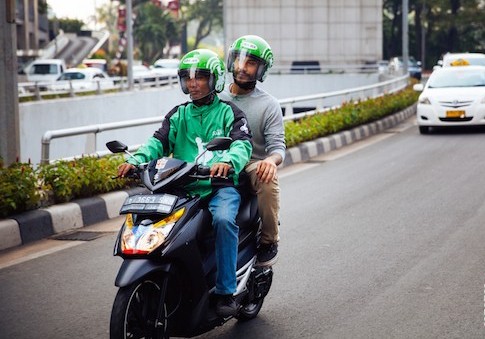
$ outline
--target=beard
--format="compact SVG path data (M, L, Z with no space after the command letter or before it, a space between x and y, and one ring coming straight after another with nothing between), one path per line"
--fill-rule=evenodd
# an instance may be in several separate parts
M245 81L243 82L236 79L238 78L234 77L234 82L236 85L242 89L247 90L251 90L255 88L256 84L256 80L252 81Z

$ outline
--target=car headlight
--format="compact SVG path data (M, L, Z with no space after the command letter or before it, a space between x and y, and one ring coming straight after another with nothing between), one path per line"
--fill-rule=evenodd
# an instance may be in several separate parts
M132 214L127 214L125 224L121 238L121 249L123 254L134 255L145 255L150 253L163 244L176 223L184 214L185 208L183 208L176 211L165 218L155 223L151 222L151 221L134 225Z
M430 105L431 103L429 99L427 98L429 97L421 97L423 98L419 98L418 102L419 104L423 104Z

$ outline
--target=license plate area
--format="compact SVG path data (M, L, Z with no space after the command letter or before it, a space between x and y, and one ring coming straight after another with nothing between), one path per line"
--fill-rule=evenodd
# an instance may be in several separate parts
M446 117L449 118L465 118L465 111L463 110L449 110L447 111L446 112Z
M136 195L128 197L121 208L120 214L133 213L159 213L168 214L172 212L174 208L177 201L178 197L173 195L167 194L155 194L151 195Z

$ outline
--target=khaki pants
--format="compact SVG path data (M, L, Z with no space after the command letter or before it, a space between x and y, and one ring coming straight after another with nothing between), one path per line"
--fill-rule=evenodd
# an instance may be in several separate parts
M248 173L251 186L252 192L256 194L258 199L258 206L259 212L262 222L261 238L260 242L263 244L267 244L274 243L279 241L279 235L278 216L280 204L279 194L280 190L277 176L269 183L263 183L259 181L256 174L257 164L257 160L251 160L244 170Z

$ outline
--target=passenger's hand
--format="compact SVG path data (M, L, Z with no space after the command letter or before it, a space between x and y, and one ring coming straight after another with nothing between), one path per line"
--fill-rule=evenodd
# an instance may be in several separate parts
M213 164L210 170L210 177L221 177L226 178L228 174L229 170L233 167L230 164L226 163L216 163L214 164Z
M268 183L270 182L276 177L277 173L277 166L273 159L269 157L267 158L259 161L257 164L256 174L259 180L264 183Z
M129 172L134 170L135 168L135 166L131 164L127 163L122 163L118 168L118 176L121 177L125 177Z

